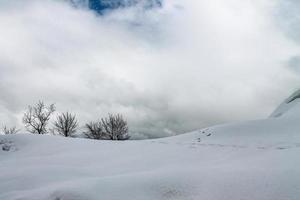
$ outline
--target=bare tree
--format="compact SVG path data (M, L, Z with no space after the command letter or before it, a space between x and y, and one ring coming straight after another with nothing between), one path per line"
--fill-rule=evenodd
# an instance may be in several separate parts
M65 113L60 114L62 115L57 116L57 118L55 122L54 123L54 129L53 127L54 132L58 132L57 133L66 137L71 137L76 131L78 127L78 122L76 119L76 115L72 115L71 113L67 112Z
M18 133L19 131L20 130L16 128L16 126L9 128L6 126L5 125L2 129L2 130L5 135L14 134Z
M97 121L99 122L90 122L84 126L88 130L85 132L84 133L87 138L101 140L101 139L105 139L105 133L104 133L101 121Z
M109 114L110 115L106 118L103 118L101 119L103 128L105 133L106 137L111 140L125 140L129 139L128 132L128 128L127 123L124 119L122 115L118 114L117 115Z
M23 120L23 122L28 131L32 133L43 134L47 133L47 129L46 128L48 123L50 119L51 114L55 111L55 105L53 104L49 105L51 106L46 106L43 101L39 101L35 106L28 106L28 110L24 113Z

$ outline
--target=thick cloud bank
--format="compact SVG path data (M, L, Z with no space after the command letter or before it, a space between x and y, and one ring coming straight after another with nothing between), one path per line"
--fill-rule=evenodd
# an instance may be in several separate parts
M299 86L299 44L289 34L292 24L286 25L278 22L290 16L281 15L283 6L280 1L268 0L232 0L186 1L165 0L162 8L145 10L139 6L112 11L100 16L86 9L75 7L65 1L51 0L39 0L15 1L5 0L0 2L0 124L17 125L21 126L22 113L28 104L32 104L41 99L49 103L55 102L59 111L70 111L76 113L82 126L87 121L99 118L110 112L120 112L128 119L131 133L136 138L167 136L218 123L266 117L280 101Z

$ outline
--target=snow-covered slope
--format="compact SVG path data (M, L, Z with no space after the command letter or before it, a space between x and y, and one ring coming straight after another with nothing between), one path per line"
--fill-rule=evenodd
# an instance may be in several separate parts
M288 98L272 113L271 117L282 117L280 116L284 115L284 117L289 117L298 118L300 121L300 114L299 116L300 110L300 108L298 104L299 104L300 100L300 89L294 93Z
M295 93L290 99L284 102L268 119L241 123L216 126L174 137L153 140L116 142L66 138L51 136L28 135L24 134L7 136L0 136L1 146L11 151L0 151L0 200L7 200L140 200L241 200L300 200L300 127L299 123L300 109L300 98L292 99L299 93Z

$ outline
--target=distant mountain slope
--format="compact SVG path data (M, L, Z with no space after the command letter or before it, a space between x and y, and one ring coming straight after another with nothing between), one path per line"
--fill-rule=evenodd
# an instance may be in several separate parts
M300 101L300 90L298 90L285 100L271 115L271 117L279 117L283 115L290 116L290 115L294 115L294 117L298 117L300 121L300 111L298 107L298 105Z
M265 119L242 122L218 125L188 134L177 136L182 138L187 137L186 139L193 136L196 141L196 137L200 138L202 144L229 145L229 146L233 145L244 147L260 148L264 149L271 148L289 148L300 147L300 97L299 99L300 90L298 90L280 104L271 115L269 118Z

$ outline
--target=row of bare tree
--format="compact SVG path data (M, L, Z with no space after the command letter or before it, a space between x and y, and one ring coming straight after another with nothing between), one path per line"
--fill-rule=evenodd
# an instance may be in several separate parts
M75 115L68 112L58 115L56 119L53 124L53 127L49 129L47 128L52 114L54 113L56 109L54 104L48 105L50 106L45 105L43 101L39 101L35 106L29 106L23 117L23 122L25 126L28 131L34 134L45 134L49 132L67 137L73 137L78 130L79 124L77 120ZM114 115L109 113L108 117L99 119L98 121L92 121L88 123L84 126L85 130L83 135L88 138L102 140L125 140L129 139L127 122L122 115L118 114ZM13 134L19 131L16 127L8 128L5 126L3 129L4 134Z

